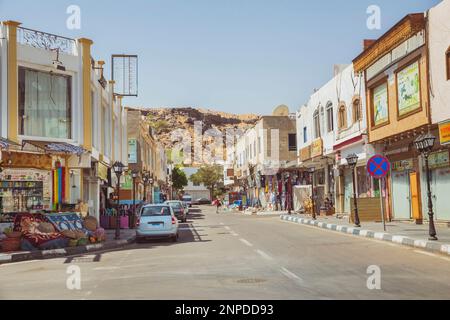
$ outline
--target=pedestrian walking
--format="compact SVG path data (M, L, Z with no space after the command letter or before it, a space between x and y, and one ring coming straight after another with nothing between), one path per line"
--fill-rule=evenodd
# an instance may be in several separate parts
M217 215L219 213L219 209L222 205L222 203L220 199L218 197L215 201L216 211Z

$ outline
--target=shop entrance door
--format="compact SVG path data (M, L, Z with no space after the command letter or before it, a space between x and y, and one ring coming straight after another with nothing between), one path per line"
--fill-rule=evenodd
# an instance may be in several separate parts
M438 220L450 221L450 208L448 199L447 199L450 188L450 169L448 168L433 170L432 173L434 175L433 180L432 191L433 199L433 203L435 207L435 219Z
M419 181L418 176L416 172L411 172L409 177L410 185L411 203L412 215L413 219L417 220L421 219L421 215L419 193Z
M350 214L350 202L353 196L353 179L351 170L347 169L345 170L344 183L344 211L345 213Z
M411 220L411 202L410 191L409 174L406 172L392 172L392 197L393 213L394 219L399 220Z

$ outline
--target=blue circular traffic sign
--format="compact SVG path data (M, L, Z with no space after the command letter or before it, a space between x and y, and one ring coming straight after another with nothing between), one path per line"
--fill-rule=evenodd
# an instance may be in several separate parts
M367 164L367 171L371 177L378 179L383 178L387 176L390 170L390 164L389 160L385 157L380 155L376 155L369 159L369 160Z

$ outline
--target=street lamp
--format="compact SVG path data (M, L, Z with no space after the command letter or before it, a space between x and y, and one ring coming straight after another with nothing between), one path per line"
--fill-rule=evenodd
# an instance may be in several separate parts
M154 182L153 173L151 177L150 175L148 182L149 180L150 188L151 195L150 198L150 203L154 203L153 196L153 186Z
M429 226L429 240L435 241L439 239L436 236L436 232L434 222L434 214L433 209L432 196L430 183L431 177L430 179L429 158L430 153L433 148L436 139L437 138L429 133L424 135L420 135L414 142L416 148L423 156L425 161L425 165L427 185L428 204Z
M132 221L134 225L134 218L136 215L136 202L135 204L136 198L136 180L138 176L138 172L135 170L133 170L131 174L133 186L133 217Z
M311 184L312 190L311 194L312 204L312 219L315 220L316 220L315 203L314 185L314 179L315 167L311 167L310 169L311 179Z
M357 227L361 227L360 222L358 211L357 197L356 184L355 170L358 160L358 156L355 154L350 154L346 159L348 164L350 167L352 171L353 185L353 198L354 204L355 222L355 226Z
M113 165L113 169L117 177L117 207L116 226L115 239L118 240L120 239L120 216L119 212L120 196L120 178L123 173L125 169L125 165L123 163L119 162L115 162Z

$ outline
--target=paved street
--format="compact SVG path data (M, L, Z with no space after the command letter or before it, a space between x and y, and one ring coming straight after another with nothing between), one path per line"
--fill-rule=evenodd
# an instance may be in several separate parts
M202 207L191 214L187 224L183 224L179 243L159 241L130 245L122 250L82 256L41 261L32 261L0 266L0 298L5 299L395 299L450 299L450 259L436 255L431 255L412 249L283 222L277 217L240 216L233 214L217 214L211 207ZM81 267L81 290L70 290L66 288L67 268L72 265ZM381 290L367 290L367 268L372 265L381 267Z

